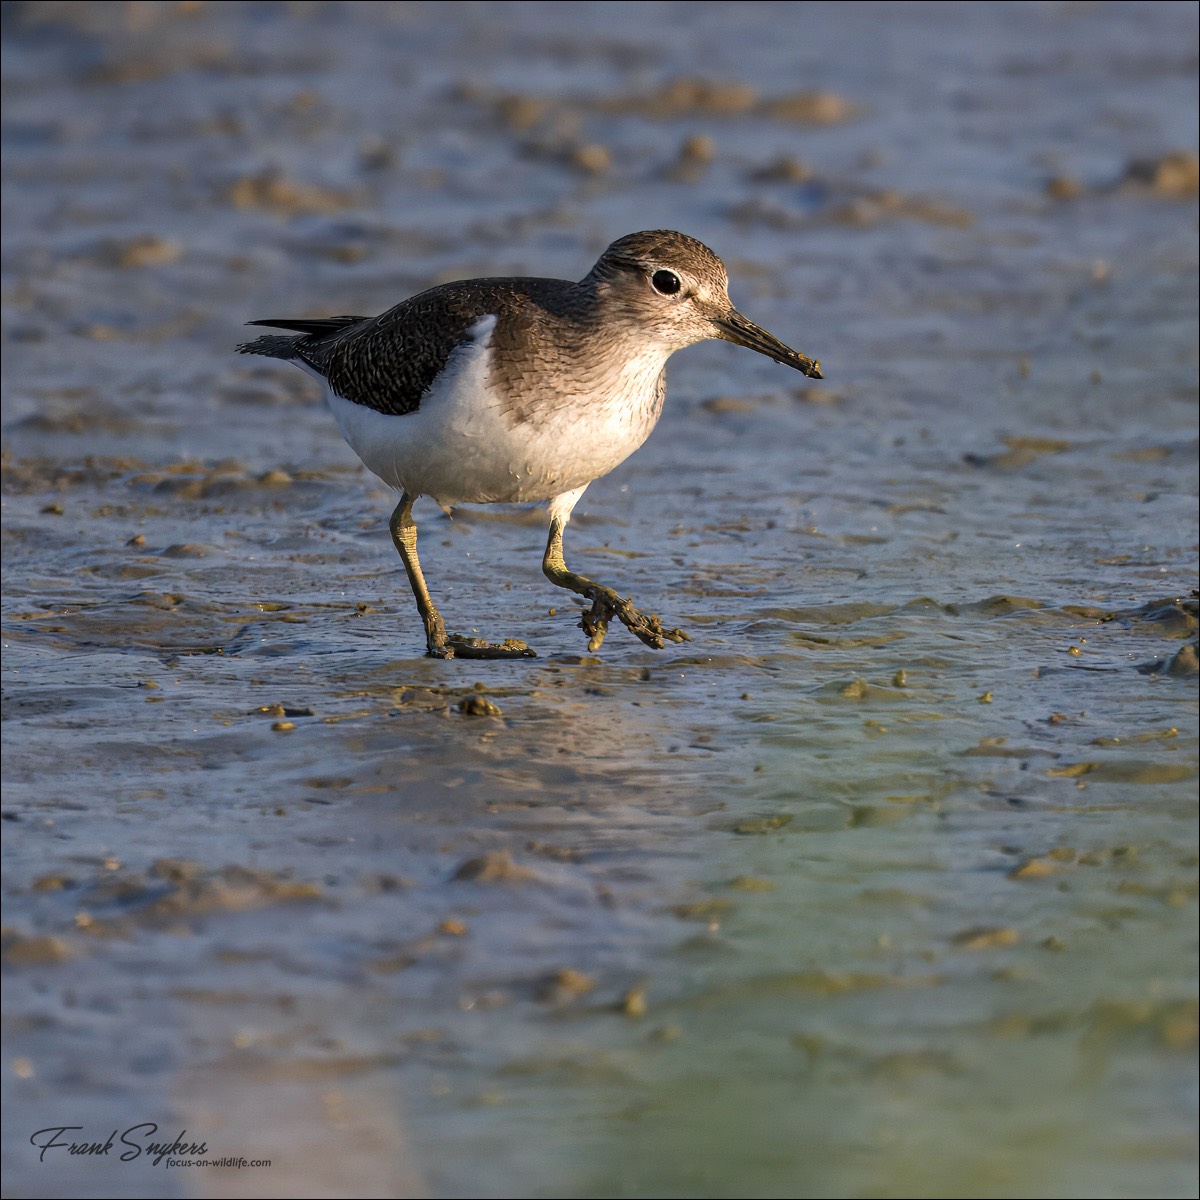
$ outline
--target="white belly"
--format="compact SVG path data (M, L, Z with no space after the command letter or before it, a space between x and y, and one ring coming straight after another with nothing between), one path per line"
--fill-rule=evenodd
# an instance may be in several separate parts
M459 350L414 412L399 416L380 413L327 391L327 401L342 434L367 467L390 486L415 496L428 495L444 504L541 501L578 489L617 466L643 443L658 419L657 384L667 356L659 353L630 363L602 391L585 399L562 393L525 421L495 393L490 381L488 338L495 318L480 322L476 342Z

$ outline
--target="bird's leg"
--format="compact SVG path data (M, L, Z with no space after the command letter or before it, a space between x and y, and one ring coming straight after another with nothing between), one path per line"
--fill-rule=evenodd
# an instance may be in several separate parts
M433 602L427 587L417 553L417 527L410 514L415 499L405 492L388 521L393 541L404 565L425 628L428 656L452 658L454 651L447 646L447 636L444 622Z
M546 550L543 559L543 571L552 583L572 591L591 601L591 608L583 613L581 626L589 638L588 649L593 653L600 648L612 617L616 617L645 644L656 649L662 649L665 641L681 642L690 639L681 629L664 630L660 620L655 614L644 614L610 588L570 571L566 566L563 554L562 540L565 521L555 514L552 518Z
M417 527L410 514L415 499L405 492L388 521L393 541L404 565L425 628L428 656L448 659L456 657L491 658L536 657L536 653L523 642L511 638L501 645L493 645L483 640L447 634L444 622L430 596L417 555Z

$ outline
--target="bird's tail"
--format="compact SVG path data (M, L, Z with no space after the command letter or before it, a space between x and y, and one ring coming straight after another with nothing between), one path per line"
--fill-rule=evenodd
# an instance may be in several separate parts
M369 318L348 315L318 319L270 319L247 322L251 325L285 329L294 331L294 336L266 335L237 346L237 352L289 360L297 358L299 347L312 345L349 326L363 322Z
M306 340L303 336L266 335L249 342L238 344L236 348L238 353L260 355L289 361L297 357L296 349L298 344Z

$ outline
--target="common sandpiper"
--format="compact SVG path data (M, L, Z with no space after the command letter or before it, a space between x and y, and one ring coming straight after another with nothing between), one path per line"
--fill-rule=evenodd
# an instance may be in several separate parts
M652 649L688 639L607 587L567 568L563 555L563 531L588 484L617 466L643 444L660 417L665 395L665 363L675 351L707 339L722 339L752 349L817 380L821 364L793 350L739 313L728 298L726 267L709 247L679 231L659 230L629 234L610 244L584 279L482 278L448 283L423 292L372 318L356 316L249 322L292 332L264 336L238 346L238 351L290 361L319 379L342 435L368 468L402 496L389 521L392 538L405 568L423 622L428 655L436 657L504 658L536 656L515 638L498 644L448 633L427 587L417 553L417 528L411 513L415 499L427 495L441 504L547 502L551 527L541 567L550 581L589 600L580 622L592 653L599 649L613 616Z

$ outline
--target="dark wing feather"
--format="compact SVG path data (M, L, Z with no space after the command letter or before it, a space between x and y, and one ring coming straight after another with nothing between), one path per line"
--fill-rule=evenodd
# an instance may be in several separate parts
M318 337L370 319L362 316L336 316L336 317L316 319L264 319L247 322L248 325L283 329Z
M503 343L522 332L530 321L572 324L581 317L578 285L544 279L480 279L442 285L406 300L375 318L335 318L307 321L261 321L252 323L297 330L302 337L265 336L237 347L241 352L302 361L325 377L333 393L345 399L388 415L404 415L415 411L455 350L471 341L471 329L487 315L497 316L499 324L492 343Z
M239 344L236 348L238 352L276 358L286 361L302 360L308 362L307 349L329 335L352 326L368 322L370 318L359 316L340 316L321 319L269 319L247 322L248 325L291 330L302 336L266 335L249 342Z

